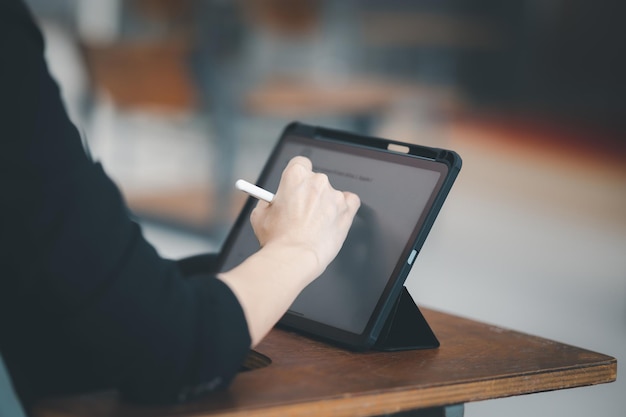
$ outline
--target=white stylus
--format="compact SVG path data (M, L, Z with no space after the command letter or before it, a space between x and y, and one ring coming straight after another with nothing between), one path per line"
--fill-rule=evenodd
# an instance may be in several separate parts
M274 197L274 194L264 189L246 181L242 179L238 179L235 184L236 188L246 193L255 198L266 201L266 202L271 203Z

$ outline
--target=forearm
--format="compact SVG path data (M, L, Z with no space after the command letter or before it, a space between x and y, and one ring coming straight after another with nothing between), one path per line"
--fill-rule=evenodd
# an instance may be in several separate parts
M252 347L256 346L278 321L287 310L301 291L314 279L320 274L318 262L314 253L305 249L280 245L269 245L264 247L235 268L218 276L229 286L240 302L246 318L250 334Z

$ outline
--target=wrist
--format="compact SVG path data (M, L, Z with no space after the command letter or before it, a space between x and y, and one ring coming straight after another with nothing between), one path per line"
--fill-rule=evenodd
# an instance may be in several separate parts
M324 271L325 266L321 265L320 259L315 251L309 247L302 245L284 244L280 242L273 242L262 247L256 255L263 258L280 270L290 276L292 280L301 282L303 288L320 275Z

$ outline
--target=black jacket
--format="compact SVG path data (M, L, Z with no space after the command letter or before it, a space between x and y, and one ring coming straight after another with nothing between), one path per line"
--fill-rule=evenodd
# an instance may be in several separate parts
M49 73L43 58L43 39L24 3L18 0L0 0L0 349L21 399L27 404L42 396L116 387L130 400L153 402L179 401L228 385L238 370L248 350L250 338L241 306L229 288L211 274L215 259L209 256L183 263L162 259L143 237L140 228L129 217L122 196L99 164L92 163L84 153L78 133L66 114L56 85Z

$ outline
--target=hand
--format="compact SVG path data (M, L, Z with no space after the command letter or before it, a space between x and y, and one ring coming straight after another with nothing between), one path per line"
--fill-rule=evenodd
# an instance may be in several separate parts
M291 160L283 172L279 186L272 204L260 201L251 214L251 223L262 248L280 245L291 248L299 248L312 253L316 259L317 268L314 272L314 277L320 275L335 257L341 248L360 204L360 198L355 193L338 191L331 186L325 174L312 172L312 162L307 158L298 156Z
M277 191L271 205L261 200L251 214L251 223L262 248L231 270L218 275L232 290L238 299L246 317L253 347L257 345L267 333L284 314L300 292L324 271L340 250L360 204L360 199L354 193L337 191L330 185L326 174L313 173L311 161L303 157L295 157L288 164L284 171Z

